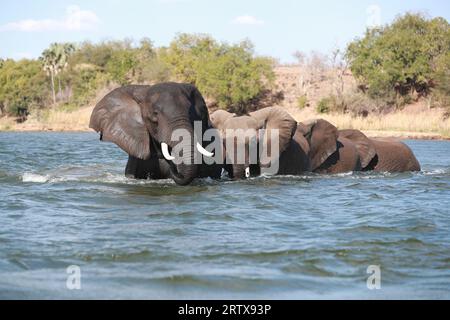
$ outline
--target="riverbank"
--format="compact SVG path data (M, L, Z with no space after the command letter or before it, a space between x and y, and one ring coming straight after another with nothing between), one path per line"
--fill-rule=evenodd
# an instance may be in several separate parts
M418 101L406 106L402 110L382 115L370 114L366 117L354 117L349 114L320 114L316 112L316 104L323 98L330 95L330 89L332 85L329 80L319 81L308 90L308 100L310 107L298 108L298 97L302 95L298 85L302 71L298 66L279 66L274 69L276 76L276 86L283 94L284 98L278 106L285 108L297 121L306 121L310 119L322 118L327 120L341 129L359 129L371 137L393 137L403 139L425 139L429 140L450 139L450 118L444 119L443 115L444 111L436 108L428 109L425 100ZM109 87L100 90L90 105L72 111L54 107L38 112L32 112L25 123L17 123L14 118L0 117L0 131L40 131L79 132L92 131L89 127L89 119L96 102L113 88ZM351 73L346 73L343 80L347 89L355 86L355 81Z
M39 114L32 113L24 123L17 123L13 117L6 117L0 118L0 131L13 131L17 132L42 131L71 132L79 132L92 131L89 127L89 121L93 108L94 107L85 107L72 111L66 111L55 109L46 110L46 111Z
M406 108L403 110L382 115L371 114L366 117L354 117L348 114L319 114L311 108L306 108L302 110L288 109L291 115L298 121L304 121L309 119L322 118L330 122L340 129L355 129L363 131L368 137L392 137L402 139L444 140L450 140L450 118L444 120L443 111L438 109L426 110L412 110L412 108Z
M309 119L322 118L332 123L341 129L347 128L360 130L370 137L393 137L401 139L414 139L433 140L450 139L450 119L443 120L442 115L442 111L436 109L413 112L410 110L405 110L384 115L370 115L366 117L353 117L347 114L317 114L313 108L306 108L302 110L287 107L286 108L297 121L305 121ZM14 118L4 117L0 119L0 131L15 131L19 132L40 131L71 132L88 132L93 130L89 128L89 120L93 107L84 107L74 111L63 111L55 109L47 111L42 114L32 114L26 122L17 124Z

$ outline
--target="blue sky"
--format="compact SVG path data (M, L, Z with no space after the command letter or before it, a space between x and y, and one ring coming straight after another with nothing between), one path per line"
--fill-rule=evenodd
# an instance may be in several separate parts
M350 40L362 34L368 24L389 23L396 15L409 11L423 11L432 17L441 16L450 21L450 2L446 0L411 0L407 1L395 0L349 0L345 1L317 0L302 1L296 0L155 0L106 0L102 1L72 0L53 1L49 0L3 0L0 13L0 57L18 59L24 57L37 57L50 43L55 42L91 40L95 42L99 40L149 37L158 46L168 44L177 32L208 33L220 40L234 42L247 38L253 42L257 53L277 57L283 62L293 62L292 54L295 50L328 52L336 46L344 47Z

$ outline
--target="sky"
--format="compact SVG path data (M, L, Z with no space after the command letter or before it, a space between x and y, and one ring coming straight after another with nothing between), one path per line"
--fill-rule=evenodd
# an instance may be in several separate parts
M207 33L219 40L234 43L248 38L254 43L256 54L274 56L282 63L294 62L293 53L298 50L306 52L315 51L326 53L337 47L344 48L348 42L363 35L366 27L389 23L398 15L408 11L425 13L431 17L441 16L450 21L450 1L444 0L371 0L311 0L305 1L293 0L103 0L2 0L0 15L0 57L17 59L24 58L36 58L53 42L79 42L87 40L95 42L105 40L131 38L137 41L144 37L150 38L156 46L167 46L177 33L183 32L194 33Z

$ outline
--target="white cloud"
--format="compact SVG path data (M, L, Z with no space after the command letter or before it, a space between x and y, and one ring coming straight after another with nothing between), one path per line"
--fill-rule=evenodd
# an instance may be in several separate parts
M244 16L239 16L232 20L233 25L234 24L245 25L263 25L264 23L264 21L257 18L253 16L249 15L242 15Z
M0 31L17 31L30 32L53 31L77 31L93 29L100 21L96 14L92 11L80 9L78 6L69 6L66 10L66 16L62 19L43 19L39 20L29 19L8 23L0 27Z

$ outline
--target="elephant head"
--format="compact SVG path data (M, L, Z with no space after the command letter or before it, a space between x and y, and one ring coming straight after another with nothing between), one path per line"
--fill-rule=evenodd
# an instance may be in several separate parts
M283 151L287 149L296 129L297 123L285 110L277 107L270 107L256 111L244 116L237 116L222 110L214 112L211 116L211 120L213 124L221 133L226 151L226 166L227 170L233 178L238 179L260 174L260 168L270 168L278 164L279 156ZM278 130L277 135L273 134L272 130ZM273 137L277 137L278 141L272 141ZM236 150L240 150L241 159ZM264 128L264 135L259 131ZM273 149L274 145L278 150Z
M339 130L339 138L344 138L350 140L355 146L360 157L361 167L363 170L368 167L368 166L372 160L376 155L376 151L374 143L366 136L362 132L358 130L350 129L344 130Z
M338 132L337 128L325 120L321 119L318 119L298 124L298 129L307 140L309 146L309 150L308 154L310 159L311 171L316 171L334 154L338 151L339 146L338 141Z
M188 185L198 174L198 166L194 160L194 154L196 150L205 155L212 156L203 148L202 143L194 142L194 121L200 121L203 133L210 125L208 111L204 99L196 87L190 84L162 83L151 86L130 85L118 88L106 95L94 108L90 121L90 127L101 134L101 140L113 142L130 155L137 158L145 160L152 158L156 159L164 157L170 167L170 175L177 184ZM180 137L181 141L172 141L172 134L176 131L185 133L186 137ZM175 147L182 151L177 154L170 154Z

